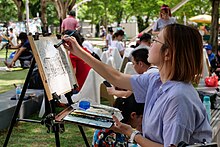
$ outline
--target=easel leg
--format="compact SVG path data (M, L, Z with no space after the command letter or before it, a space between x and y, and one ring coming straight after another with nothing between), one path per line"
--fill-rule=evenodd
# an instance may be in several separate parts
M56 147L60 147L59 131L59 127L58 124L54 124L52 130L53 128L53 131L55 135ZM55 99L53 99L49 101L50 103L51 111L52 115L53 113L55 118Z
M16 120L18 116L23 100L28 86L33 70L36 62L35 63L35 59L33 59L31 65L31 66L28 72L23 88L19 99L14 113L11 121L10 126L8 130L8 131L3 147L7 147L8 142L10 138L13 128L16 122Z
M90 146L87 139L84 131L82 127L83 126L78 125L78 127L80 131L86 145L86 147L90 147Z

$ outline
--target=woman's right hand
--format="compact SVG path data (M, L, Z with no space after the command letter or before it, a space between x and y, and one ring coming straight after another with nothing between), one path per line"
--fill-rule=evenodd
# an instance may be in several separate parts
M75 38L75 37L64 36L63 41L64 39L64 44L63 44L65 48L71 52L72 54L77 55L78 51L82 49L81 48L76 39Z

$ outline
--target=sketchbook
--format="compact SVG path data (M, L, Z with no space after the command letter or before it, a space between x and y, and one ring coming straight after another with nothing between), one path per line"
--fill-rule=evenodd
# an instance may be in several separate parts
M96 128L110 128L114 123L113 118L112 120L112 115L115 115L120 121L124 118L123 117L120 110L116 108L104 105L91 105L91 107L90 108L86 110L82 110L76 107L78 106L75 105L73 106L72 107L72 111L69 107L68 109L70 110L68 114L69 115L64 116L63 120L66 121L74 123L91 127Z

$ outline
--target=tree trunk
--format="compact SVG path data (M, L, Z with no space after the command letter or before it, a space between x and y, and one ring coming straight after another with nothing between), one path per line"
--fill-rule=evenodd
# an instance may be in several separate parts
M24 4L22 0L13 0L16 6L17 6L18 12L17 10L18 21L23 21L23 13L22 8L24 8Z
M47 24L46 11L46 0L41 0L41 18L43 26L43 33L44 33L48 32L47 28Z
M217 53L218 43L218 36L219 20L219 6L220 0L211 0L212 6L212 19L211 26L211 30L210 41L209 39L211 46L212 44L213 50L214 51L212 52Z

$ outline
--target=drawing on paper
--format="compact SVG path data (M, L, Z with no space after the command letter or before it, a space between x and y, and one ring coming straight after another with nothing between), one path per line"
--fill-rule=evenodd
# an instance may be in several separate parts
M64 47L62 46L56 49L53 45L60 41L55 38L49 37L43 37L45 38L40 38L40 40L34 42L38 56L37 56L39 59L35 61L40 61L45 75L46 81L47 83L51 94L55 93L58 95L64 94L74 88L74 84L75 86L77 84L76 79L73 73L72 66L67 53Z

